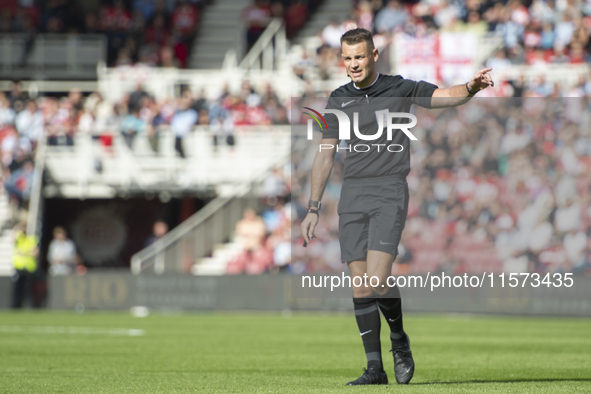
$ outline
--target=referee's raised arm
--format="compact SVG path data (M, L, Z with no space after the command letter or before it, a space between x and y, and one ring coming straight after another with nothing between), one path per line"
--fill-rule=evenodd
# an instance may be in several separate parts
M485 89L490 86L494 86L494 83L489 73L493 68L485 68L480 70L474 75L470 81L465 84L458 85L445 89L436 89L433 93L431 101L431 108L441 108L461 105L467 102L478 92Z
M317 152L314 160L312 169L311 194L308 206L308 212L301 225L302 233L306 245L311 239L315 239L314 231L319 219L320 202L326 186L333 165L336 152L336 148L339 142L337 138L322 138L321 143L322 148ZM333 148L324 148L330 146L331 144Z

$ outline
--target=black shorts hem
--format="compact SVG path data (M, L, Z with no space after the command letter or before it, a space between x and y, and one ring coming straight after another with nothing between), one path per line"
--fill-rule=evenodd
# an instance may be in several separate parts
M360 257L357 258L357 257L345 260L342 260L343 265L344 264L348 264L349 262L361 260L367 260L367 253L364 255L366 256Z
M363 260L367 260L367 252L369 252L371 250L378 251L390 254L394 256L394 260L396 259L398 255L398 251L395 251L395 253L391 253L388 251L376 249L369 249L365 254L365 256L361 257L357 257L350 259L346 260L342 260L343 265L344 264L354 261Z

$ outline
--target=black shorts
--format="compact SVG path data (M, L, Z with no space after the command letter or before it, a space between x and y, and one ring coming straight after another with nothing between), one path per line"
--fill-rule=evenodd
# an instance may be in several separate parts
M366 259L367 250L375 250L385 252L396 256L402 232L404 228L408 210L409 196L408 185L405 178L392 176L360 179L344 179L338 208L339 218L339 236L342 262L347 262Z

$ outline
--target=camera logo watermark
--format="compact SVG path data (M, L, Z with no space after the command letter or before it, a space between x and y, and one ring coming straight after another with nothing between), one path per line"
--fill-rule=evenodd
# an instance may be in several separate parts
M410 140L417 141L416 137L409 129L417 125L417 120L416 116L410 113L398 112L391 112L387 109L383 109L374 111L378 127L376 133L367 135L363 134L359 131L359 112L353 112L353 127L351 127L351 121L348 114L343 111L335 109L324 109L323 113L333 114L337 117L338 123L338 139L347 141L351 140L351 128L356 138L362 141L375 141L381 139L385 131L387 140L392 142L394 130L401 130ZM378 152L382 149L395 153L403 151L403 146L399 144L354 144L346 148L337 146L337 151L340 149L351 151L352 148L355 152L368 152L375 146ZM321 131L328 132L329 130L327 123L324 117L320 112L308 107L302 107L310 112L303 113L312 117L307 123L307 140L313 140L313 120L319 125ZM336 148L331 144L319 144L319 150ZM401 119L407 119L411 122L403 123L395 123L395 118L398 122Z

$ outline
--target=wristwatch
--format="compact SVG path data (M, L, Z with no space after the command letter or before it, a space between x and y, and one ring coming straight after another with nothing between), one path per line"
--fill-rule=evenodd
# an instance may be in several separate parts
M320 201L309 200L308 203L308 209L319 210L320 210L321 206L322 205Z

